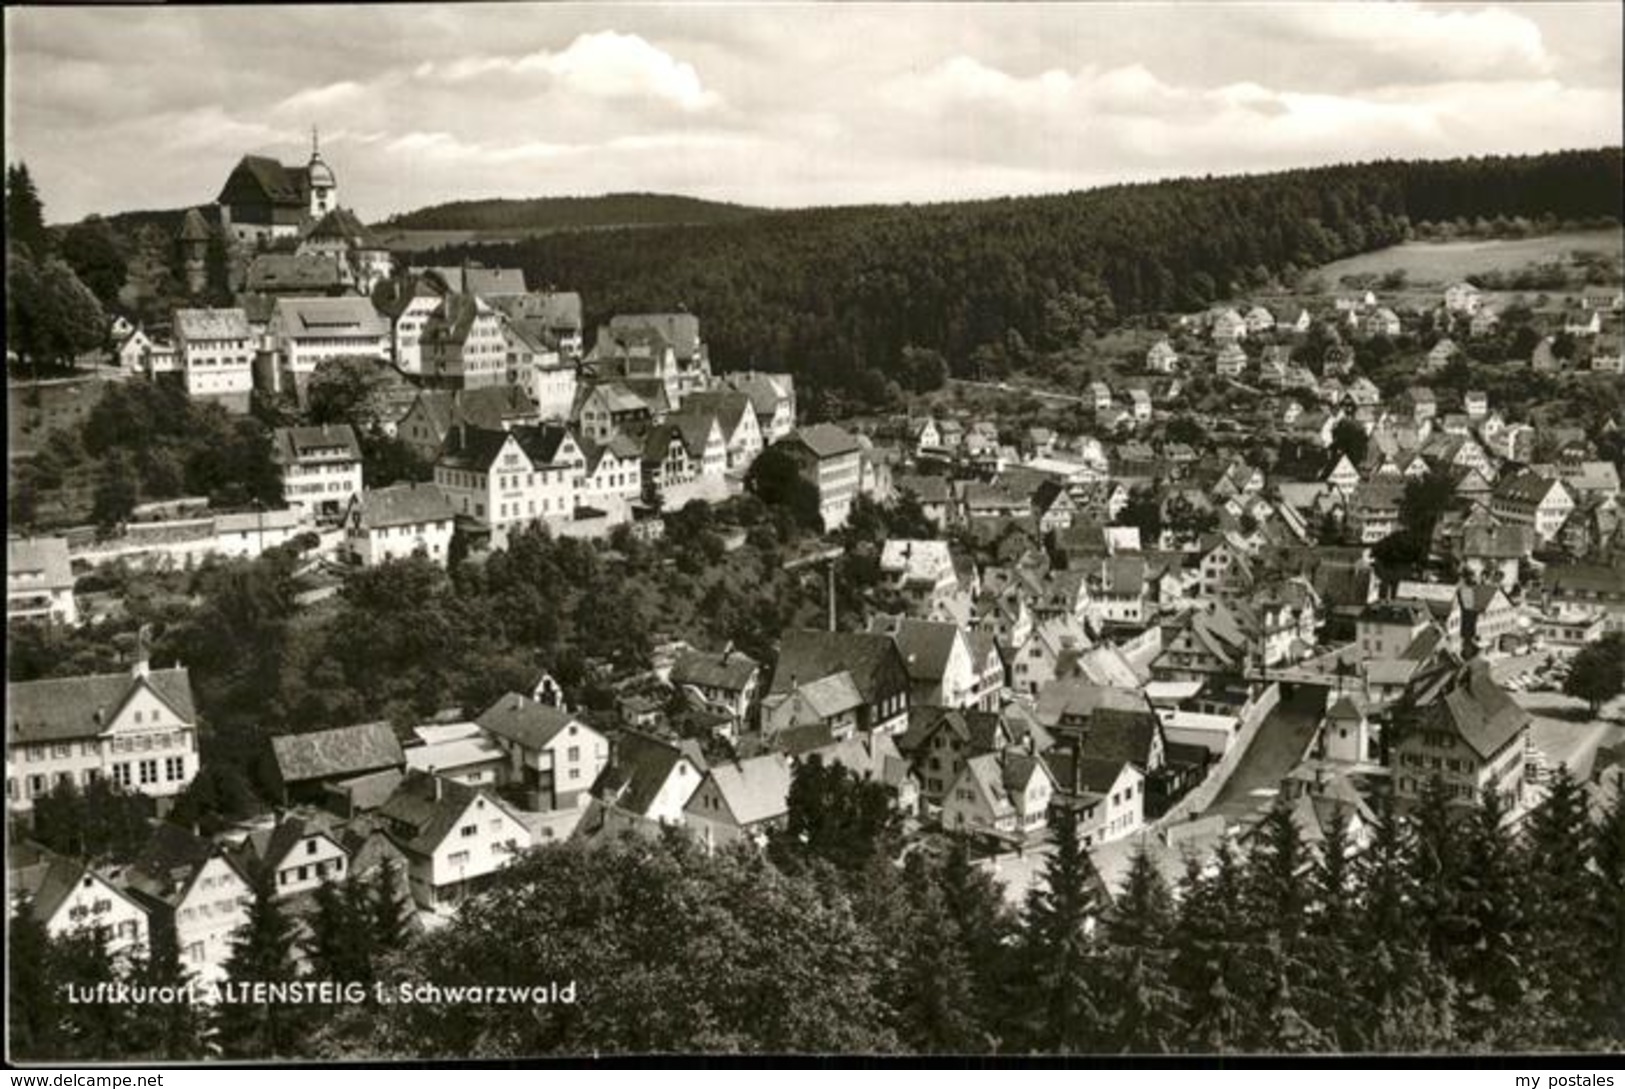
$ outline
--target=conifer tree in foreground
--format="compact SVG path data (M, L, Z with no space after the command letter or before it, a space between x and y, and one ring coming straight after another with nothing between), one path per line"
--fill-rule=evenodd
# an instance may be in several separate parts
M1098 878L1079 837L1076 813L1068 806L1055 808L1049 824L1052 846L1041 879L1027 897L1023 939L1024 957L1033 993L1033 1044L1040 1049L1071 1053L1088 1051L1093 1044L1094 1028L1099 1020L1091 984L1093 951L1090 931L1098 906L1095 899Z
M228 983L267 983L292 982L296 977L294 926L278 900L270 871L255 874L252 899L247 920L234 936L225 968ZM229 1057L266 1059L297 1054L304 1020L302 1008L284 1003L222 1002L215 1012L215 1027L223 1053Z

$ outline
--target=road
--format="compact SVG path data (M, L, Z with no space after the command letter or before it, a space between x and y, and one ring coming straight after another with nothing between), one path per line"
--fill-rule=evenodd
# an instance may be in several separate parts
M1201 816L1223 815L1228 822L1237 820L1267 805L1278 789L1283 778L1305 757L1325 709L1326 688L1305 685L1283 698L1260 725L1247 749L1212 804Z
M966 386L1001 393L1030 395L1039 398L1081 404L1093 404L1093 399L1077 395L1062 393L1006 383L996 383L954 378L949 378L949 384Z

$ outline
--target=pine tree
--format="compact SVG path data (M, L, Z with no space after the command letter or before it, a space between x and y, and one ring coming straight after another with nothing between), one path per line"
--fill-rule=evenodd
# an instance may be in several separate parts
M73 985L82 996L94 993L99 985L117 983L120 964L110 950L108 932L102 927L86 927L51 940L51 976L64 988ZM65 1004L64 1054L79 1059L116 1060L123 1057L124 1023L129 1011L128 1005L106 1001L85 1000Z
M296 979L294 927L278 900L270 872L255 875L254 896L246 922L234 936L225 971L228 983L286 983ZM230 1057L264 1059L297 1055L304 1019L299 1007L273 1002L222 1002L216 1012L215 1027L223 1053Z
M132 957L124 974L130 982L147 988L172 990L177 996L189 996L172 1002L158 1001L131 1007L124 1027L123 1054L132 1059L171 1062L202 1058L208 1051L208 1023L203 1008L190 1002L189 995L194 978L181 962L172 915L167 924L154 921L148 949Z
M1524 957L1524 972L1539 972L1549 1010L1557 1022L1557 1034L1571 1041L1579 1039L1584 1031L1584 1009L1601 980L1597 976L1596 950L1590 947L1591 931L1575 922L1587 917L1592 884L1587 870L1590 853L1590 831L1584 794L1565 766L1560 764L1549 779L1545 800L1530 816L1527 826L1527 864L1524 870L1524 894L1529 908L1530 954Z
M314 978L344 981L367 981L371 975L372 916L369 910L366 888L353 872L343 883L323 882L313 893L316 910L310 919L309 930L305 938L305 952Z
M1184 1032L1183 1013L1171 977L1172 951L1169 938L1173 920L1173 903L1167 884L1142 842L1135 851L1122 891L1102 917L1102 931L1108 954L1104 971L1106 995L1101 1003L1108 1027L1104 1044L1113 1050L1132 1053L1168 1053L1178 1049Z
M1359 1016L1358 972L1351 935L1356 919L1354 873L1349 857L1348 816L1340 810L1324 828L1324 837L1311 876L1312 909L1306 958L1314 977L1320 1000L1311 1011L1312 1018L1329 1034L1331 1046L1343 1052L1358 1049L1365 1020Z
M371 910L371 947L379 952L399 949L408 939L409 925L414 909L410 896L402 891L401 869L393 858L387 857L376 867L368 899Z
M1625 789L1616 789L1612 803L1595 827L1591 843L1592 907L1588 913L1586 930L1590 936L1591 955L1595 958L1599 978L1590 1007L1591 1027L1600 1037L1617 1047L1625 1046Z
M62 1057L62 996L52 960L51 941L42 923L35 917L30 900L25 895L17 904L12 916L8 937L8 1018L10 1051L16 1059L34 1061Z
M1097 907L1095 894L1098 878L1080 840L1075 810L1062 806L1056 808L1050 822L1051 848L1040 883L1028 893L1023 940L1026 964L1037 999L1032 1004L1036 1014L1033 1043L1040 1048L1065 1053L1088 1052L1098 1018L1090 983L1093 955L1090 931Z
M1448 970L1453 970L1453 959L1462 951L1465 924L1458 901L1462 868L1458 806L1452 802L1449 788L1436 774L1425 786L1410 822L1414 831L1410 856L1410 894L1420 938L1432 958Z
M1506 808L1499 792L1489 789L1462 829L1461 867L1457 879L1457 907L1460 917L1460 943L1448 965L1462 985L1465 1008L1473 1014L1462 1027L1487 1042L1519 1051L1542 1041L1549 1033L1539 995L1530 992L1522 961L1528 942L1523 896L1522 858L1506 825Z
M49 239L44 220L42 204L26 164L18 163L7 167L5 188L6 206L6 233L9 244L24 246L33 260L42 262L48 253Z
M986 871L972 864L964 838L954 836L949 851L936 871L945 909L964 945L972 979L972 999L982 1016L982 1031L989 1037L988 1048L998 1051L1004 1041L1019 1034L1010 1023L1018 1002L1011 994L1019 981L1014 958L1008 954L1017 934L1017 922L1007 905L1002 890Z
M953 1054L984 1050L988 1043L975 1022L981 1008L974 1003L974 979L963 937L949 913L942 890L917 853L910 858L904 877L910 915L905 954L901 961L901 978L895 1003L901 1018L901 1033L915 1050L929 1054Z

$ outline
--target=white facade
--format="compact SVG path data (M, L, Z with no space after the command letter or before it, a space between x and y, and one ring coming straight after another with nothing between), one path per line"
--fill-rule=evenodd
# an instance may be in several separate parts
M225 978L224 965L230 954L232 936L247 920L252 891L240 873L224 857L216 856L203 863L175 908L176 940L182 964L205 985L219 982Z
M33 799L48 793L58 781L70 781L80 788L102 778L125 790L165 799L181 792L198 771L197 727L151 685L143 664L133 678L120 675L29 682L11 687L13 719L24 718L21 729L7 741L7 799L14 810L32 809ZM53 692L62 691L64 704L74 698L65 687L89 682L106 691L113 705L95 711L104 721L86 720L82 734L59 729L38 741L30 739L28 717L34 717L38 704L51 702ZM183 669L164 671L166 684L189 685Z
M85 870L48 918L42 920L47 933L55 940L94 930L101 930L106 936L108 953L116 958L145 950L150 937L148 912L132 898L95 873Z

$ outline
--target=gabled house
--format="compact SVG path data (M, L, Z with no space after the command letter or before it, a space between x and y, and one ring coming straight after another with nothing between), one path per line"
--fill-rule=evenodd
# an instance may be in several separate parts
M851 709L857 731L898 733L907 727L911 682L907 665L895 641L890 635L793 629L784 633L780 645L779 656L763 707L764 729L776 708L806 686L845 674L858 703Z
M346 779L385 770L399 769L406 763L400 743L388 721L368 723L273 737L270 742L273 772L283 801L321 802L326 785Z
M1448 287L1444 294L1444 305L1448 311L1471 314L1478 310L1481 302L1481 294L1478 288L1470 283L1458 282Z
M1152 373L1167 374L1176 372L1179 359L1178 355L1166 338L1158 341L1148 350L1146 360L1146 369Z
M690 650L673 662L669 680L674 687L689 692L707 707L729 715L738 723L743 724L749 721L750 712L757 695L760 677L760 667L752 658L734 649L731 644L718 653Z
M362 488L362 453L353 428L348 424L276 428L273 437L273 460L281 471L284 504L310 518L341 515Z
M1444 369L1456 356L1459 350L1451 338L1445 337L1436 342L1427 355L1424 369L1430 373Z
M1055 790L1054 779L1044 762L1036 756L1016 749L1007 749L971 757L945 797L942 806L942 826L948 830L992 835L998 838L1019 843L1040 834L1047 825L1048 809Z
M29 895L29 910L51 938L58 939L98 931L105 941L109 956L120 960L145 953L149 949L150 933L149 913L139 901L83 862L57 857L48 864L38 885Z
M323 825L301 814L287 814L273 825L252 831L236 849L234 860L242 872L256 878L268 879L278 898L286 898L312 892L324 883L343 881L349 871L349 857L336 835Z
M410 482L377 489L365 490L353 498L344 519L345 534L344 551L358 566L369 567L421 553L439 566L447 564L456 513L439 488L431 483Z
M246 923L253 894L248 875L216 844L172 822L158 822L133 861L119 876L125 892L146 910L151 928L171 932L180 964L206 986L223 981L235 932Z
M1073 745L1055 747L1042 756L1056 784L1053 804L1071 807L1078 816L1078 831L1083 847L1090 849L1135 834L1145 826L1146 776L1132 763L1126 760L1081 756Z
M788 815L788 796L792 779L792 768L788 759L781 753L770 753L748 759L716 764L706 771L699 785L685 805L685 820L707 850L711 851L738 843L765 844L768 833L785 822Z
M1552 541L1575 507L1574 498L1561 480L1545 477L1529 469L1502 479L1497 483L1491 499L1491 510L1498 519L1510 524L1531 526L1540 542Z
M406 414L396 422L396 436L426 460L432 462L439 456L450 433L458 426L463 424L490 430L508 430L525 425L540 423L543 417L538 405L517 385L501 384L463 390L420 390Z
M1275 329L1276 321L1274 315L1266 308L1260 305L1255 305L1246 312L1244 319L1248 335L1259 335Z
M34 800L49 793L60 782L71 782L81 789L93 781L105 780L122 789L164 800L182 792L198 771L197 719L189 671L183 667L150 671L143 652L130 672L46 679L7 685L7 802L13 810L31 810Z
M991 639L973 637L953 623L898 617L877 616L871 621L871 631L891 635L904 659L910 678L910 707L976 707L986 710L995 708L1003 683L1003 664Z
M79 611L74 594L75 578L72 572L68 541L61 537L7 538L7 622L36 621L73 627L79 624Z
M1229 341L1220 348L1215 357L1215 368L1218 375L1229 377L1240 377L1245 371L1248 364L1248 358L1244 349L1236 341Z
M629 729L615 734L610 759L591 791L605 813L605 831L615 832L625 827L643 831L684 824L686 805L697 789L706 770L706 761L693 741L674 742Z
M770 445L788 435L795 428L796 416L794 381L792 375L747 371L735 371L722 376L722 384L726 387L744 393L750 398L765 445Z
M494 875L532 843L532 833L517 811L488 789L469 786L435 775L411 770L375 814L386 834L406 857L409 887L417 906L430 911L448 911L490 883Z
M1522 792L1530 715L1493 680L1488 662L1477 658L1468 665L1434 674L1415 687L1395 711L1394 737L1388 749L1395 795L1401 805L1414 804L1433 777L1443 778L1449 797L1459 805L1475 805L1487 790L1494 790L1516 806Z
M702 418L709 416L716 420L726 452L726 467L727 471L742 472L751 464L764 447L763 435L751 399L744 393L729 391L701 391L688 394L681 403L681 415Z
M518 783L531 799L528 808L545 811L573 808L584 803L587 792L609 759L608 738L567 712L512 691L496 700L476 721L480 728L497 741L509 758L508 781Z

